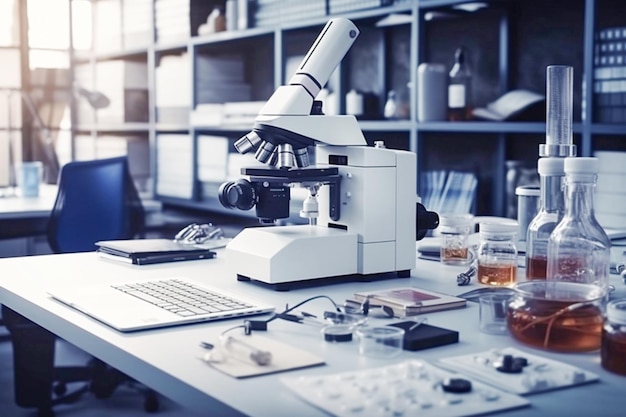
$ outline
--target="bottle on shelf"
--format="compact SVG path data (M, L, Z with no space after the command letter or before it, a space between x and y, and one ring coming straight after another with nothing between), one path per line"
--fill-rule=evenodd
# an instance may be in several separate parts
M564 215L565 203L562 187L565 174L564 169L564 158L549 157L551 158L540 158L538 162L538 170L540 177L540 204L538 212L529 225L526 240L526 280L546 279L548 242L551 234Z
M461 47L455 51L455 62L449 73L448 82L448 119L451 121L458 121L469 120L471 117L471 107L470 103L471 97L471 72L467 63L465 49Z
M598 159L594 157L567 157L564 161L566 199L565 208L565 214L550 236L548 246L547 280L553 282L571 282L583 284L591 284L606 290L609 284L610 258L610 241L607 235L596 219L594 212L594 191L599 165Z
M395 90L390 90L388 93L386 102L384 108L384 117L387 119L395 119L397 115L397 99Z

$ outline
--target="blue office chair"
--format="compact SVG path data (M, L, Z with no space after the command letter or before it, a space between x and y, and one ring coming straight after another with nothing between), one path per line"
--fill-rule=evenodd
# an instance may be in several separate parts
M95 241L113 239L130 239L142 233L144 224L144 210L130 174L126 157L98 160L70 162L63 167L60 174L58 194L48 223L48 243L55 253L80 252L96 250Z
M70 162L63 167L60 173L58 194L48 224L48 243L55 253L82 252L95 251L95 241L113 239L130 239L142 234L144 225L144 214L143 207L130 173L126 156L108 159ZM77 401L85 392L92 392L97 398L108 398L120 384L133 381L127 376L94 358L87 366L73 367L54 367L56 336L10 309L2 305L2 315L11 335L14 358L15 401L21 407L37 408L41 417L54 416L52 408L55 404ZM158 399L154 391L144 389L144 408L150 412L158 410ZM67 383L86 381L80 389L67 393Z

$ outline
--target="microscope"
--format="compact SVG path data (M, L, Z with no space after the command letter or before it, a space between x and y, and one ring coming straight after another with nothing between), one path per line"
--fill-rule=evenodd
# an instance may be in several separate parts
M356 278L373 279L378 276L409 277L416 260L416 241L438 225L438 216L417 202L416 155L412 152L389 149L380 141L369 147L354 115L324 115L321 102L314 100L358 36L360 31L349 19L335 17L326 24L287 85L280 86L267 101L256 118L252 131L237 140L234 146L241 154L255 151L255 158L265 165L241 169L245 178L221 184L218 198L224 207L243 210L255 209L261 225L244 229L226 246L226 260L240 281L254 280L284 288L307 281L328 278L352 279ZM288 225L275 225L276 220L289 218L291 187L297 185L309 190L299 216L309 219L308 224ZM311 165L308 153L310 146L315 148L315 164Z

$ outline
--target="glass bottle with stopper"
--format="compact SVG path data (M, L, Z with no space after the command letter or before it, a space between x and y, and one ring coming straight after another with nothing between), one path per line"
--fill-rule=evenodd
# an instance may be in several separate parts
M610 257L610 241L606 233L595 218L594 209L594 191L599 165L598 159L594 157L567 157L564 161L566 200L564 216L550 236L548 246L547 280L558 282L563 281L584 284L591 284L606 289L609 283Z

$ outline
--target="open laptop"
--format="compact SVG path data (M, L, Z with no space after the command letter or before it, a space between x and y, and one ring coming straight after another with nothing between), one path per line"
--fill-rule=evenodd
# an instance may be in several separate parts
M122 332L127 332L178 325L267 313L274 311L275 307L244 296L231 294L207 286L186 278L175 277L109 284L96 284L77 287L62 287L47 290L50 296Z

